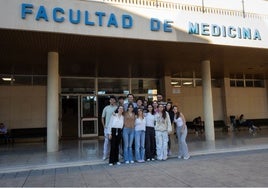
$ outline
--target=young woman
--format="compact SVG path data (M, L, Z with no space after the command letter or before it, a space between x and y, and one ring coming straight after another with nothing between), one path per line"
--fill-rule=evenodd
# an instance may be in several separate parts
M167 102L166 106L166 110L168 113L170 118L171 124L172 125L173 125L174 119L174 114L173 109L172 102ZM172 153L171 152L171 142L170 135L168 135L168 140L169 138L168 145L168 155L169 157ZM176 133L176 129L175 127L175 131Z
M146 124L145 139L145 152L146 160L149 161L151 160L152 161L154 160L156 153L155 133L154 122L155 120L154 113L155 115L153 107L150 103L147 108L148 112L145 115Z
M182 113L178 111L178 107L177 106L173 106L174 116L174 121L176 124L177 128L176 132L178 139L178 157L179 159L182 158L186 160L190 158L189 152L188 151L188 147L186 141L187 132L187 128L186 121L183 114Z
M131 103L129 103L127 109L127 110L124 114L124 126L123 133L124 151L124 159L126 164L133 163L134 163L132 152L132 146L134 138L135 131L134 126L135 120L134 105Z
M144 149L145 141L145 131L146 121L144 117L143 110L143 108L138 108L137 111L137 117L135 121L135 153L136 161L139 162L144 162L145 148Z
M119 147L122 136L123 123L124 123L123 111L124 107L123 106L119 106L118 109L118 113L117 113L114 115L112 115L109 123L108 134L109 134L109 138L111 141L111 147L109 161L109 165L111 166L114 164L120 165L119 158L118 160L119 154Z
M168 146L167 148L168 142L168 134L171 133L172 129L171 122L169 116L169 115L165 110L163 104L159 104L158 107L158 111L155 115L155 119L156 123L155 126L156 142L157 160L166 160L167 158L167 154Z

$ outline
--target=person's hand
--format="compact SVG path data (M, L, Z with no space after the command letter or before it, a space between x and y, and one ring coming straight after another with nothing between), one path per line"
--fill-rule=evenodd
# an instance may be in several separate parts
M109 135L109 139L111 140L112 139L112 135L110 133Z

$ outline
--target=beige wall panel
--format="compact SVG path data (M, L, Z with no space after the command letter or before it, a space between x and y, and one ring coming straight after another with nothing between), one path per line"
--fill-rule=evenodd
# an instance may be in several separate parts
M227 104L229 108L229 113L238 116L243 113L246 117L247 118L257 119L258 118L268 118L267 101L267 93L265 88L230 88L230 92L227 97L229 97L229 103Z
M7 87L1 85L0 90L1 95L0 96L0 117L2 122L3 115L8 125L8 128L18 128L22 127L26 128L35 127L42 127L46 126L46 86L11 86ZM4 107L7 110L3 110Z
M199 116L199 115L203 117L203 100L202 87L194 87L196 88L191 87L187 88L188 87L184 87L180 88L175 88L181 92L176 94L168 92L167 96L172 99L173 104L174 104L178 105L180 109L183 113L185 116L187 121L192 121L195 117ZM223 109L222 96L221 89L219 88L212 88L213 103L214 119L215 120L224 120L224 114Z
M10 123L9 119L10 121L10 98L8 97L0 96L0 122L3 122L7 127L8 129L10 124ZM0 93L2 92L0 89Z
M213 110L214 120L225 120L224 113L224 109L223 102L222 89L220 88L212 88L213 105Z

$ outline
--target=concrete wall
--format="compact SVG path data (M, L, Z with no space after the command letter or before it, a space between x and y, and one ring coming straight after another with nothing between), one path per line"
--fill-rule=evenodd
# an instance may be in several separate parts
M3 122L7 125L8 129L14 128L18 128L23 127L23 128L34 127L46 127L46 86L0 86L0 122Z
M229 116L232 115L238 116L242 113L249 119L268 118L268 113L267 88L247 88L229 87L229 81L226 85L226 92L225 96L222 88L212 88L214 120L223 120L229 123ZM203 106L202 87L187 87L175 88L170 85L170 80L167 76L165 79L166 99L170 98L174 104L178 105L181 111L185 116L187 121L192 121L194 117L201 115L203 118ZM225 109L225 102L224 97L226 97L226 112Z

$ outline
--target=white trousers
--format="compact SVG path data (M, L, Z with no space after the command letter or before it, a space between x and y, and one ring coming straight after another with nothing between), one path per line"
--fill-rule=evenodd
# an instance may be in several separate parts
M168 132L166 131L155 131L156 141L156 146L157 160L165 160L167 159L167 155L168 139Z

